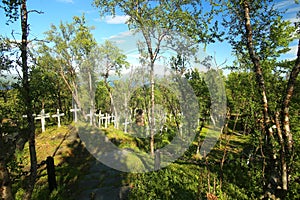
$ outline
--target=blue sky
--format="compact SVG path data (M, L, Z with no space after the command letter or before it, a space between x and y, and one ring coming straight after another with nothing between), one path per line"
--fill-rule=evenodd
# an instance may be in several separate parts
M127 30L127 25L124 24L124 20L126 17L122 16L115 19L111 19L111 17L107 17L104 19L100 19L99 14L95 8L91 6L91 1L77 0L28 0L28 10L35 10L44 12L44 14L31 13L29 17L30 31L30 38L36 38L36 37L40 39L44 37L43 34L46 31L50 29L50 25L53 24L58 25L60 21L65 22L71 22L74 15L75 16L81 16L84 12L85 14L89 25L95 27L93 33L99 43L111 36ZM19 23L10 24L9 26L4 25L5 20L6 20L2 9L0 13L1 25L0 30L2 35L3 34L10 37L11 29L19 30L15 32L20 32Z
M101 19L97 10L91 4L92 1L80 0L28 0L28 9L43 11L44 14L31 13L29 17L30 29L30 38L43 39L43 33L49 29L51 24L59 25L60 21L67 22L71 22L73 16L81 16L83 12L85 14L89 25L96 28L92 31L94 36L99 43L102 43L104 39L109 39L116 35L124 35L128 29L127 25L125 24L126 16L119 15L115 18L108 16ZM231 48L226 42L222 43L218 43L212 44L207 47L207 53L213 56L215 55L218 64L220 64L227 60L226 64L230 64L235 58L231 55ZM295 5L293 0L276 0L276 8L283 10L287 8L287 12L285 18L293 22L296 20L296 13L300 8L300 7ZM14 30L17 39L21 36L16 34L20 33L20 26L18 22L6 26L5 23L6 19L2 9L0 10L0 34L6 36L11 37L11 31ZM284 57L288 58L296 58L296 51L297 43L295 42L291 44L292 50Z

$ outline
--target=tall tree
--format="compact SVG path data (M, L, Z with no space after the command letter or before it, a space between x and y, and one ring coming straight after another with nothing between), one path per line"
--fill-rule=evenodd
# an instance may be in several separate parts
M114 113L117 120L118 114L115 108L113 94L112 96L111 85L112 80L108 79L114 76L120 76L121 71L129 66L129 64L126 60L126 55L123 54L121 49L118 48L113 42L106 40L103 44L98 47L95 47L91 53L89 54L89 58L87 62L85 63L90 66L94 66L95 70L95 73L100 74L100 78L104 80L103 81L105 85L109 95L110 100L111 108L110 112Z
M213 36L218 36L215 31L216 26L207 26L212 20L210 13L204 14L201 1L195 0L183 1L177 0L149 1L151 0L138 1L132 0L128 1L122 0L108 0L104 1L98 0L94 0L93 3L100 11L100 15L110 14L115 15L118 9L125 15L129 16L127 23L130 29L135 29L141 32L144 40L139 45L139 50L142 56L143 64L147 64L149 68L151 93L151 98L150 102L151 106L150 117L150 150L152 155L154 155L154 144L155 110L154 112L155 103L154 86L155 88L154 77L154 67L156 62L159 57L160 52L163 48L163 44L165 41L172 42L175 47L179 49L188 49L188 46L183 39L177 36L184 32L187 33L188 37L195 39L196 43L201 42L205 43L214 41L212 39Z
M292 40L292 36L295 30L289 22L282 20L282 13L274 9L273 1L255 1L249 0L237 1L233 0L225 3L230 19L223 23L230 28L229 40L233 47L234 51L243 56L242 59L246 60L252 65L252 69L256 77L257 88L260 94L261 110L263 117L263 128L262 137L265 138L263 146L263 155L266 165L264 177L264 198L285 197L288 187L288 165L287 163L290 159L293 144L289 124L289 108L290 100L293 94L294 85L300 69L299 62L299 56L300 46L298 49L297 61L293 67L289 72L288 84L285 86L286 90L281 96L283 100L274 107L269 106L274 102L270 102L270 95L272 88L267 86L266 81L268 77L276 67L276 63L279 56L288 51L288 46ZM277 153L280 155L278 159Z
M45 33L46 35L46 40L50 42L47 46L44 42L40 47L40 52L44 55L48 54L50 56L54 59L56 63L53 63L53 70L54 72L58 71L68 89L72 94L73 99L80 109L81 108L80 95L78 92L79 87L78 84L78 79L77 72L89 74L86 70L89 72L94 69L88 68L82 64L87 61L89 55L96 45L96 42L91 32L92 27L87 26L87 24L84 14L80 17L77 16L73 17L73 22L69 23L61 23L58 27L55 25L51 25L51 29ZM82 109L83 114L86 112Z
M20 64L22 71L22 99L23 99L27 116L27 130L29 146L30 158L30 172L27 178L28 183L27 184L26 191L23 199L30 199L33 191L36 179L37 173L37 162L35 144L35 130L34 119L32 115L32 106L31 91L29 79L29 75L28 54L29 56L28 45L29 41L28 40L29 28L28 19L27 0L19 0L15 1L9 0L2 0L3 6L1 6L5 11L8 18L8 22L13 22L20 18L21 32L21 43L18 45L21 53L21 57Z
M51 52L47 51L42 47L46 47L41 44L35 53L35 65L31 72L31 79L32 85L36 88L34 91L33 98L36 98L35 103L36 105L36 101L41 106L43 99L48 100L47 105L52 108L59 109L63 112L66 112L70 107L69 102L71 102L72 96L60 74L60 61L51 55ZM44 83L38 84L42 79Z

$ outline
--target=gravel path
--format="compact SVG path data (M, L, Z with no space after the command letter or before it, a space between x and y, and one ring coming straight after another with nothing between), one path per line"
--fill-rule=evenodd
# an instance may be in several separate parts
M124 183L122 183L124 173L118 171L110 168L104 165L100 161L95 160L91 165L90 169L89 169L87 174L79 181L78 187L81 191L78 199L83 200L123 200L127 199L128 194L129 190L129 186L124 186Z

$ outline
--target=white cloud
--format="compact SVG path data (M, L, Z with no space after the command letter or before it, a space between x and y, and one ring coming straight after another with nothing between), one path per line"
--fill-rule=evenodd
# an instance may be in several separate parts
M105 20L106 23L111 24L125 24L125 23L130 17L126 15L118 15L114 16L106 16L104 20Z
M120 34L110 36L109 39L119 39L122 38L120 39L124 38L129 37L133 35L133 31L126 31L119 33Z
M98 11L94 10L81 10L78 12L88 14L92 14Z
M297 17L293 17L291 18L290 18L285 19L291 22L291 23L298 22L299 22L299 19Z
M289 55L295 55L296 57L298 49L298 45L292 45L294 46L290 46L290 50L286 53Z
M74 0L57 0L58 2L67 3L74 3Z
M286 13L296 13L300 10L300 6L298 6L289 8L288 9Z
M293 4L294 2L290 0L285 0L277 3L276 2L274 7L277 9L285 9Z

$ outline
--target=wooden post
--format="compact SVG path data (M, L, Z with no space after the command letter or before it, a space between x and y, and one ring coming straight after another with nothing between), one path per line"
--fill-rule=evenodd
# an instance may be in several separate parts
M154 165L154 169L155 171L160 169L161 155L159 150L156 150L155 153Z
M55 168L54 161L53 157L49 156L48 156L46 160L47 169L48 181L48 182L50 193L55 189L57 189L57 185L55 173Z

